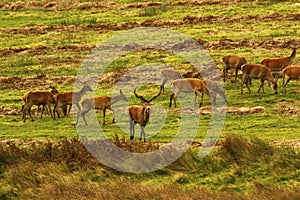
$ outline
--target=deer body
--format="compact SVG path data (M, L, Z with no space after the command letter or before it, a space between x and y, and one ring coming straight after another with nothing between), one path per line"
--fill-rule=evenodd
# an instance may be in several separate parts
M83 95L88 91L92 91L92 90L88 85L84 85L84 87L78 92L70 92L60 93L55 95L55 105L53 110L54 118L55 120L55 113L56 111L57 115L59 119L60 117L58 110L59 107L69 106L69 111L68 109L67 115L71 114L70 113L71 107L74 103L78 108L80 112L81 107L80 109L79 103Z
M50 106L53 102L54 104L54 98L53 94L49 91L33 91L29 92L23 96L25 104L23 107L22 112L22 116L23 122L26 122L26 113L27 111L32 121L34 121L33 119L30 111L32 106L35 105L40 105L47 106L51 116L52 118L51 106ZM42 114L43 114L42 112L41 116L42 118Z
M247 61L245 57L233 54L229 55L225 55L222 59L223 63L224 63L223 76L224 82L226 81L227 73L230 68L233 68L235 72L235 82L236 84L238 74L238 70L242 68L240 67L248 62Z
M292 65L294 66L289 66L285 68L282 72L283 72L283 86L284 90L283 93L286 94L286 87L287 83L291 80L295 80L300 79L300 66L296 66Z
M93 98L88 98L84 99L81 103L82 110L81 111L77 116L77 119L75 125L79 124L78 123L78 119L80 115L82 116L85 123L87 126L87 122L85 116L91 109L98 109L103 111L103 125L105 125L106 110L108 109L112 111L113 113L113 118L112 123L116 122L115 121L115 118L114 111L111 107L111 105L117 102L122 100L128 102L128 100L121 90L120 91L120 95L118 95L114 97L101 96Z
M259 94L261 88L264 93L264 81L267 80L270 86L271 84L272 86L272 88L275 94L277 94L277 80L275 79L271 73L270 69L266 66L261 64L246 64L241 67L243 74L242 82L241 85L240 89L241 95L243 92L243 84L245 84L250 94L251 92L251 91L249 87L249 81L250 83L252 78L256 79L260 79L260 85L258 91Z
M199 105L199 107L201 107L203 102L203 97L204 93L208 95L210 98L210 93L208 88L204 81L200 79L196 78L187 78L185 79L179 79L175 80L172 82L173 86L173 92L171 96L170 97L170 102L169 107L173 106L172 105L172 100L174 100L174 105L176 108L176 100L178 93L183 92L194 92L195 94L195 107L197 103L196 101L197 99L197 95L201 95L201 101ZM214 101L216 100L212 94L213 100Z
M292 54L290 56L286 57L270 58L266 58L262 60L261 64L262 64L270 68L271 71L280 71L284 69L286 67L294 63L296 56L296 49L297 48L293 49Z
M141 129L140 140L141 142L142 138L144 138L144 142L146 142L145 135L145 130L144 132L145 127L149 121L150 117L150 116L152 101L160 95L162 91L162 86L160 86L160 91L157 95L153 97L149 100L147 100L143 97L137 94L135 89L134 92L135 96L141 100L144 105L142 106L137 105L133 105L128 108L128 111L130 123L130 140L133 140L134 136L134 127L137 123L140 124Z
M48 111L48 115L49 113L49 111L46 106L48 105L46 103L42 103L38 105L36 106L38 106L38 110L40 110L40 106L42 105L41 118L42 118L43 113L46 108ZM53 86L48 87L53 90L49 91L54 95L58 93L58 90ZM28 99L28 95L31 93L29 92L28 92L22 96L22 100L24 101L25 104L27 97ZM22 106L22 112L23 110L25 105ZM28 111L29 112L31 111L31 107Z

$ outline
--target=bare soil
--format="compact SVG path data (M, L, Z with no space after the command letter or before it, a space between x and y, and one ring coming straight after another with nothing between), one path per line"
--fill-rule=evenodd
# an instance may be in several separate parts
M64 84L69 85L73 84L75 80L75 76L52 76L52 77L42 74L43 75L39 75L32 77L26 77L14 76L0 77L0 89L4 90L7 89L16 89L21 90L19 89L32 90L40 90L49 89L50 86L54 86L58 84Z

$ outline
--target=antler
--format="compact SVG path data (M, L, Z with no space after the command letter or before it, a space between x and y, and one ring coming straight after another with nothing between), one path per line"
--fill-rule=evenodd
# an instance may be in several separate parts
M142 96L137 94L136 92L136 88L135 87L134 93L137 98L142 99L140 100L146 103L149 103L153 101L153 100L159 96L160 96L161 93L163 88L164 87L160 86L160 90L158 94L150 99L151 100L147 100Z

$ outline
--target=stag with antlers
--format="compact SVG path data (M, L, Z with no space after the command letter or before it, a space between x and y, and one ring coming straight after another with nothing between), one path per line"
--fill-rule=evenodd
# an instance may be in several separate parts
M141 101L144 105L141 106L137 105L133 105L128 108L129 113L130 125L130 140L133 140L134 136L134 128L135 124L139 123L141 128L140 141L144 138L144 142L146 142L144 129L147 124L148 123L150 118L150 114L152 102L155 99L161 94L163 88L160 85L160 90L158 94L153 97L149 100L147 100L142 96L137 94L136 89L134 91L135 96L141 100Z

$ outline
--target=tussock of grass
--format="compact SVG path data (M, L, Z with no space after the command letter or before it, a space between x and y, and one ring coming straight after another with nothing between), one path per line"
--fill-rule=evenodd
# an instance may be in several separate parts
M87 151L80 140L76 139L69 140L63 139L59 142L31 142L20 144L12 141L0 144L0 173L1 177L0 188L2 198L37 198L41 199L58 198L80 198L84 197L88 199L97 198L108 199L147 199L151 198L163 199L171 196L176 200L179 196L183 199L201 197L205 199L259 199L299 199L298 187L296 183L299 179L299 168L300 154L290 148L276 148L254 137L249 139L236 135L227 135L221 146L215 149L213 153L201 159L197 156L198 151L190 149L174 163L163 169L154 172L143 174L129 174L117 172L98 163ZM156 150L157 146L150 143L130 143L124 139L120 139L116 136L114 143L120 147L141 152ZM148 184L151 179L164 179L164 186ZM237 193L236 186L242 187L247 194Z

